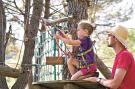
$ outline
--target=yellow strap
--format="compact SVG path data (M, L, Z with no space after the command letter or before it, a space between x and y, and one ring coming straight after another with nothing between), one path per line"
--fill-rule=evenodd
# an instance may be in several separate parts
M84 54L85 56L88 52L92 51L92 46L91 48L80 54L79 54L82 58L85 63L86 61L84 57ZM83 67L89 66L91 65L86 65ZM81 66L81 68L82 68L82 67Z
M82 58L84 62L86 61L83 55L81 55Z
M87 50L84 52L80 53L81 57L83 55L86 55L88 52L92 51L92 46L91 48Z
M86 68L97 64L93 63L91 64L80 66L80 68Z

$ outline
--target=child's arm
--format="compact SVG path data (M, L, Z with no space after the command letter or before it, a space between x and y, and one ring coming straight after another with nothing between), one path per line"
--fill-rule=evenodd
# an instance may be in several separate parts
M80 46L81 42L80 40L74 40L67 38L65 38L59 35L55 35L56 40L57 39L60 39L61 40L67 44L76 46Z

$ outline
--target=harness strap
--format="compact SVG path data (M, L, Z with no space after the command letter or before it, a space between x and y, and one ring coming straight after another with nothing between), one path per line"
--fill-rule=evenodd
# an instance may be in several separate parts
M89 53L90 51L92 51L93 48L92 47L89 49L81 53L76 55L82 57L82 62L80 61L79 68L80 68L84 66L84 68L89 68L90 64L87 63L86 59L85 59L85 57L84 57L87 53ZM82 64L82 63L84 63Z
M87 73L94 74L92 73L96 72L97 68L96 70L96 64L94 63L92 63L90 64L86 66L87 65L81 66L80 65L80 69L83 69L81 70L86 69L87 69Z
M88 52L92 51L93 48L91 46L91 48L81 53L77 54L77 56L83 56L87 54Z
M86 65L82 65L80 64L79 68L88 68L92 66L96 66L96 64L94 63L93 63Z

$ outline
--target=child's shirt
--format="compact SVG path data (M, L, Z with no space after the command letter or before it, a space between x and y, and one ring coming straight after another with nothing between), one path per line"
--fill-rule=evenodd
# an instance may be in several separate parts
M80 53L82 53L90 49L91 47L92 49L93 43L90 38L91 37L85 37L81 39L79 39L81 42L79 51L80 50L79 54ZM94 59L94 53L93 49L85 55L84 56L84 57L88 64L94 63L95 62ZM83 60L81 56L79 59L79 60Z

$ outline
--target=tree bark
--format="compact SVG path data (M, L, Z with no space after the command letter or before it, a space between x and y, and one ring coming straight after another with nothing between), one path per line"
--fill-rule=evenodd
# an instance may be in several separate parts
M2 0L0 0L0 65L5 65L5 40L6 26L6 19L5 12ZM0 89L8 89L7 83L6 82L6 78L2 76L0 76Z
M21 70L11 68L11 67L0 65L0 75L3 76L11 77L16 78L20 75L21 71Z
M77 24L80 20L85 19L89 18L88 17L87 8L88 10L88 5L87 0L67 0L68 4L67 2L68 8L68 16L70 16L70 15L74 17L68 21L68 26L69 30L73 30L77 28Z
M64 18L57 19L52 21L46 20L46 25L49 26L50 25L51 26L64 22L66 22L72 18L73 17L62 17Z
M40 19L43 6L43 0L33 0L33 9L32 16L30 22L30 26L29 24L28 29L25 30L25 39L24 44L25 46L23 58L22 65L21 65L23 73L19 76L16 82L12 87L12 89L24 89L26 88L26 84L28 87L27 89L31 89L31 85L28 85L28 84L32 84L32 58L33 58L35 45L35 38L37 35L37 34L39 27L39 23ZM31 65L31 66L29 66L27 65ZM22 66L25 65L26 65L26 66Z
M111 77L111 72L101 59L96 55L95 59L96 59L97 66L100 71L104 76L105 78L110 79Z

